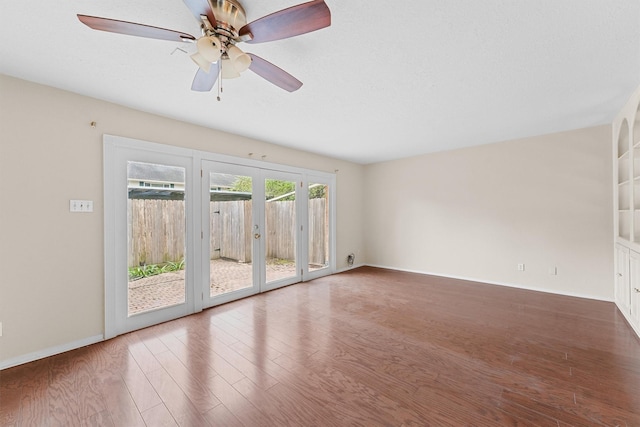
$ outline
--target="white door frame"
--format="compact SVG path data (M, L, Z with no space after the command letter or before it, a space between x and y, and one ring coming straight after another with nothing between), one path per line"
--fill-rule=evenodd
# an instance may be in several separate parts
M258 175L258 170L252 167L203 159L201 163L201 224L202 228L200 236L201 240L200 254L202 271L201 290L202 308L206 308L255 294L260 292L258 277L260 273L259 268L259 246L255 239L251 239L252 271L253 286L237 290L213 297L210 296L210 262L211 258L210 247L210 240L211 232L209 219L210 215L210 203L206 203L210 200L209 176L210 172L247 176L252 177L252 201L264 199L264 191L260 192L257 187ZM255 224L259 216L257 203L252 203L252 224ZM253 230L248 231L253 234Z
M319 269L313 271L309 271L309 263L305 262L302 267L303 281L307 281L330 274L333 274L336 270L336 193L335 189L336 181L334 174L320 174L312 172L308 172L304 174L303 183L303 190L308 189L309 185L313 183L324 184L329 186L329 193L327 199L329 206L329 263L327 267ZM308 233L309 228L308 221L309 217L308 212L308 197L306 197L303 208L303 217L305 222L303 235L305 236L303 240L304 243L302 249L304 255L300 258L308 261L308 246L309 248Z
M264 196L259 200L264 201L265 181L269 179L288 181L294 182L295 186L295 213L296 229L295 274L289 277L268 282L266 276L266 238L261 238L259 242L260 278L259 276L260 291L264 292L292 284L301 282L303 279L301 269L303 256L302 249L305 245L304 239L305 237L302 232L301 225L306 231L306 225L301 224L304 220L302 209L307 197L303 194L302 187L302 174L275 170L263 169L259 175L259 179L258 184ZM258 224L264 235L268 231L266 225L266 201L259 204L259 215Z
M103 138L104 146L104 195L105 339L167 320L166 313L175 318L197 312L208 306L198 294L210 286L208 277L203 277L204 266L203 243L204 224L210 221L203 221L204 201L201 175L203 160L229 164L236 168L250 168L258 178L253 182L260 182L259 186L254 185L254 197L264 199L264 175L269 177L280 173L299 174L301 186L296 185L297 214L301 221L302 230L297 251L297 270L302 272L299 280L304 281L336 272L336 179L335 174L212 153L105 134ZM127 308L125 295L123 304L123 294L126 290L127 276L127 239L121 237L127 235L126 212L126 164L128 160L156 163L186 167L186 186L190 196L185 192L186 212L186 292L184 304L153 312L146 316L137 315L125 321L122 310ZM330 212L330 262L328 268L309 272L307 260L308 245L307 226L308 199L306 190L310 181L329 184L330 190L329 194ZM290 284L286 280L273 282L270 286L262 285L263 291ZM256 218L262 221L259 229L264 230L264 215L259 213ZM259 248L264 253L264 239L260 240ZM264 272L261 277L259 283L265 284Z
M133 161L183 167L185 171L185 196L197 185L194 177L193 158L182 150L166 146L154 147L115 141L105 136L104 152L105 164L105 294L105 338L110 338L117 335L180 317L196 311L196 300L194 296L194 285L199 277L198 263L195 257L194 220L196 212L196 200L192 197L185 197L185 299L184 303L131 316L128 315L127 238L127 162Z

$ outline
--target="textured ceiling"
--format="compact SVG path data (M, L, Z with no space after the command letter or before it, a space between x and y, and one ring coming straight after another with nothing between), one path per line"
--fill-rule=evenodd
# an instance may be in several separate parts
M224 80L223 102L216 102L215 93L197 93L189 90L197 67L181 49L191 50L194 46L89 30L76 19L77 13L142 23L199 35L198 24L181 0L33 0L0 2L0 73L68 90L145 111L278 144L362 163L369 163L426 153L610 123L640 81L640 0L451 1L407 0L401 2L370 0L326 1L332 13L332 27L298 37L264 44L239 46L276 64L305 83L298 92L287 93L248 71L236 80ZM300 2L293 0L243 0L249 21Z

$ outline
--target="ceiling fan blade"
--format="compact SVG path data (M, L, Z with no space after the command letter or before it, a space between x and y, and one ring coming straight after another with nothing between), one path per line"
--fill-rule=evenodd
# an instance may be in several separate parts
M324 0L315 0L298 5L279 11L258 19L242 27L239 32L240 36L250 36L252 40L247 40L247 43L260 43L288 38L321 29L331 25L331 14L329 9Z
M214 27L216 26L216 19L209 3L207 0L184 0L185 5L186 5L197 20L201 23L201 15L206 15L211 25Z
M78 14L78 19L84 24L93 29L98 30L135 36L148 38L182 42L195 40L195 37L189 34L177 31L130 22L92 16Z
M190 90L201 92L206 92L210 91L213 87L218 77L219 71L219 63L212 63L209 73L206 72L199 67L194 79Z
M273 84L281 88L290 92L293 92L299 89L303 84L297 79L285 71L265 60L251 53L246 53L251 57L252 61L249 69Z

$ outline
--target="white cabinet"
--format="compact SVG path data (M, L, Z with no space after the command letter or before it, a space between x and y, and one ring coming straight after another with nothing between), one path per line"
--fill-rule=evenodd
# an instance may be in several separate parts
M629 312L630 304L630 290L632 273L631 273L632 268L630 263L631 253L628 247L618 244L617 243L616 248L615 289L615 300L620 310L625 313ZM636 265L634 265L635 269L633 272L635 275L640 274L640 255L636 254L638 256Z
M640 330L640 254L634 251L630 251L629 258L630 278L628 298L629 296L629 312L631 319L631 323L635 325L636 330Z
M630 249L626 246L621 244L616 244L615 253L615 302L619 309L625 316L636 332L640 335L640 253Z

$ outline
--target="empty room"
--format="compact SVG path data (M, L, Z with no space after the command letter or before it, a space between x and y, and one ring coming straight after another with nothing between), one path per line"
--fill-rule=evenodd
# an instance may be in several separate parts
M637 0L513 2L494 0L472 2L292 0L37 1L0 3L0 292L0 426L640 426L640 4Z

